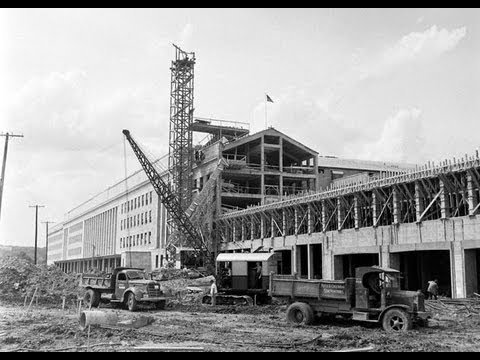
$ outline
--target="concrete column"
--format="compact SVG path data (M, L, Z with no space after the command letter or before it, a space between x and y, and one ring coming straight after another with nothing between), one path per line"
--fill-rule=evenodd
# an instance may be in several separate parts
M313 279L313 256L312 245L308 244L310 245L307 245L307 254L308 264L307 262L308 270L308 279Z
M354 215L355 229L359 229L360 225L360 213L358 197L357 195L354 195Z
M380 266L389 268L390 266L391 268L390 255L389 246L387 245L382 245L379 250L380 260Z
M372 192L372 209L373 225L375 226L377 219L378 215L379 217L378 200L375 192Z
M326 232L326 224L327 220L326 211L325 200L321 200L322 214L322 228L323 232Z
M337 229L340 230L343 222L344 212L344 210L342 206L342 201L341 203L340 197L337 197Z
M440 178L439 181L440 190L443 190L440 196L441 216L442 219L446 219L450 216L449 205L449 199L446 193L446 188L443 181Z
M282 226L284 237L286 236L286 215L284 207L282 210Z
M420 218L424 210L424 205L422 200L423 198L421 191L419 182L417 181L415 181L415 195L416 213L416 217L417 221L420 221Z
M397 189L393 188L392 189L392 193L393 211L393 220L394 218L393 224L399 224L400 222L400 213L399 198Z
M334 271L333 256L332 251L328 250L324 250L323 246L322 248L322 278L326 280L334 280Z
M313 161L314 165L315 183L315 187L316 191L320 191L320 183L319 179L318 164L318 156L314 156Z
M467 295L467 289L465 269L465 261L464 250L461 242L451 242L450 260L451 264L451 278L452 298L465 298Z
M477 204L477 200L474 193L473 179L470 173L467 173L466 178L467 176L467 188L468 198L469 214L470 216L474 216L474 210Z
M292 272L293 274L297 273L298 274L300 273L299 268L299 253L298 248L297 246L293 246L292 249Z

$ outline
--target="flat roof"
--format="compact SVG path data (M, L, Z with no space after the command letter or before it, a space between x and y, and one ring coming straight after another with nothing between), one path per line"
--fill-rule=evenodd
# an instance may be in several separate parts
M222 253L217 256L216 262L232 262L236 261L253 262L259 262L268 261L271 257L275 255L274 253Z
M318 166L322 167L344 169L358 169L374 171L396 171L400 172L409 169L415 168L416 164L400 163L381 161L377 161L354 159L350 159L340 158L332 156L318 156Z

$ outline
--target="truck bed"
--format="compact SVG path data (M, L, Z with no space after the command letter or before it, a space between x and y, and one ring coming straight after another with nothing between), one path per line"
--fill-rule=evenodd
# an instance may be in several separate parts
M342 300L348 303L351 303L354 295L353 290L354 292L355 278L348 278L344 280L322 280L300 279L292 275L274 275L271 277L270 290L270 295L273 297L281 297L300 298L323 299Z
M96 289L107 289L111 288L112 283L111 282L111 276L104 276L86 275L82 275L80 282L82 286L87 287L87 286Z

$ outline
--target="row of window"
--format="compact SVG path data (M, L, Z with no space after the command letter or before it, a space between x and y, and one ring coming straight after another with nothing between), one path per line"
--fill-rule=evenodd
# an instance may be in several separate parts
M152 222L152 211L150 210L147 214L147 212L135 215L122 220L121 219L120 226L120 230L129 229L133 227L138 226Z
M125 237L120 238L120 248L127 248L144 245L151 244L151 232L145 232L145 233L133 235Z
M153 199L153 191L150 191L150 192L125 202L125 203L121 204L121 214L123 214L135 209L145 206L152 203Z

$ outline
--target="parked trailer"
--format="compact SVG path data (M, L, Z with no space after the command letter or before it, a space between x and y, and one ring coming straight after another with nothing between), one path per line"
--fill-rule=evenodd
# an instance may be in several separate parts
M86 289L84 297L85 304L89 307L98 307L101 301L116 304L122 304L131 311L135 311L138 307L138 303L154 303L157 309L165 309L166 300L160 288L160 282L146 279L144 269L137 268L117 267L112 274L108 274L104 276L99 276L83 274L80 280L80 285Z
M407 331L411 329L414 323L423 324L431 315L425 311L424 296L420 291L416 292L401 290L399 286L399 271L393 269L373 266L356 268L356 277L343 280L315 280L299 279L296 275L288 276L271 274L269 295L273 297L287 298L291 304L288 308L286 316L289 323L296 324L311 324L315 318L327 315L340 315L359 321L381 323L385 331Z

